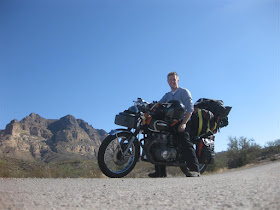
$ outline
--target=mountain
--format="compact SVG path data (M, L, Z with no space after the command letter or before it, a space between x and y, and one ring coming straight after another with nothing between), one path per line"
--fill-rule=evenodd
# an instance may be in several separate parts
M7 124L5 130L0 130L0 157L10 157L25 160L29 160L49 162L54 161L63 161L73 159L96 159L98 149L102 141L107 135L106 131L92 128L93 127L81 119L77 119L70 115L65 116L57 120L50 119L46 119L35 113L32 113L20 121L16 120L16 119Z

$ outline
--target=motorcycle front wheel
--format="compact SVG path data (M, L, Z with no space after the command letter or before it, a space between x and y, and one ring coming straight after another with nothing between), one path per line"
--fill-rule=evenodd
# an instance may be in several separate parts
M115 135L110 135L105 138L99 148L98 155L98 164L101 171L107 176L111 178L120 178L125 176L131 172L135 166L139 158L140 154L140 148L136 138L130 146L127 153L124 156L124 152L128 146L128 142L132 134L126 132L122 132Z

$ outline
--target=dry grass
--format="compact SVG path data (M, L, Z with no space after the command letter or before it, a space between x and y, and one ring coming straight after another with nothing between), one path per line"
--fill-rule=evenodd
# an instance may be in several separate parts
M50 163L39 162L31 161L27 161L10 158L0 158L0 177L15 178L28 178L26 177L35 178L99 178L103 178L105 177L100 170L96 161L84 160L74 160L58 162ZM149 173L154 172L154 165L147 162L139 161L134 168L131 173L126 176L126 178L147 178ZM208 170L206 170L205 174L222 173L231 170L237 170L235 169L229 169L226 167L226 163L224 154L220 155L217 155L214 165L209 165ZM246 165L241 168L254 166L258 164L264 164L268 162L280 160L280 155L276 154L267 157L263 157L259 159L252 163ZM184 176L179 167L167 167L167 173L169 177L177 177Z
M61 162L51 163L46 163L26 161L9 158L2 158L0 161L0 177L17 178L47 178L76 178L80 177L89 178L98 178L102 176L102 174L96 162L97 161L86 161L74 160Z

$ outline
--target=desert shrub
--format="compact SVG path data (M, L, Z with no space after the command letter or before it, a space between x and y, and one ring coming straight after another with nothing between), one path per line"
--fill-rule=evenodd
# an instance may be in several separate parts
M9 171L7 162L5 161L7 160L0 159L0 177L11 177L10 171Z
M207 167L206 172L210 172L211 173L219 171L219 170L227 168L227 152L219 152L221 153L216 153L215 155L215 159L213 164L209 164Z
M253 139L248 140L248 139L244 137L240 137L238 140L236 137L229 137L228 149L227 153L228 163L227 161L228 167L229 168L235 168L243 166L256 160L257 157L260 156L261 152L261 147L255 143Z
M268 158L274 158L272 157L276 154L279 154L280 152L280 139L273 141L271 141L267 142L262 152L262 154L263 158L267 157Z

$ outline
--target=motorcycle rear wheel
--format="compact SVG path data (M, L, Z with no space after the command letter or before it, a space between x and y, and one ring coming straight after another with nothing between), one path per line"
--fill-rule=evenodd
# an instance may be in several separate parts
M199 170L200 174L203 174L205 171L207 167L207 164L199 164ZM187 174L189 171L189 170L185 165L184 167L180 167L181 170L186 176Z
M127 132L123 132L116 135L110 135L105 138L99 148L98 155L98 164L101 171L107 176L111 178L120 178L125 176L131 172L135 166L139 158L140 154L140 148L136 138L134 142L133 142L128 151L124 157L123 153L126 149L128 145L128 141L131 135Z

